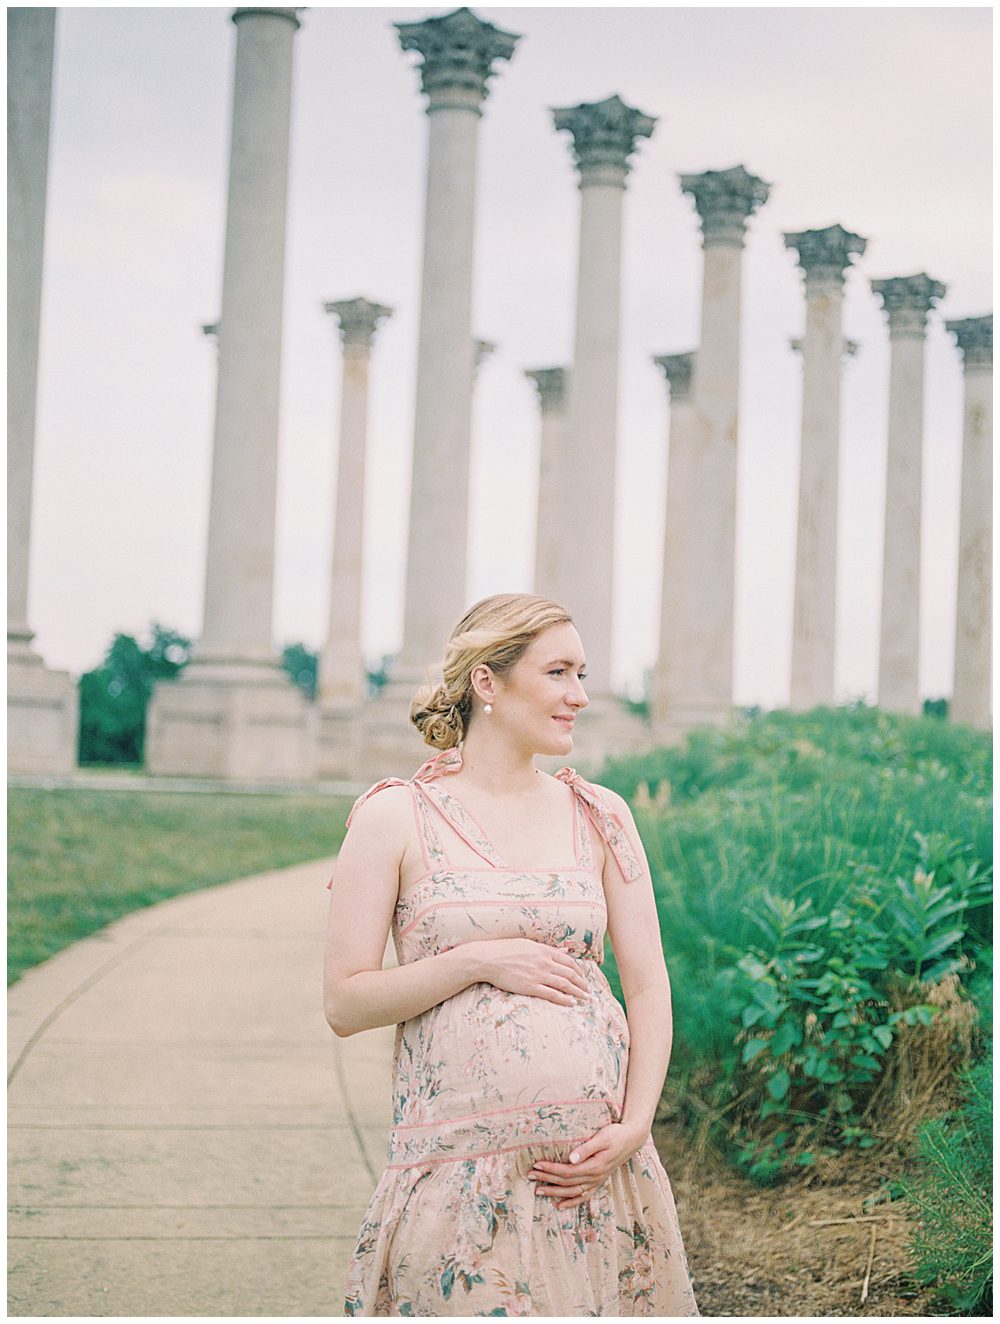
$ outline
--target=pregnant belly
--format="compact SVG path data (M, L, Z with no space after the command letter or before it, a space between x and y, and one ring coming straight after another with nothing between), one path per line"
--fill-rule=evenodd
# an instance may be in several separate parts
M447 1155L489 1152L536 1140L540 1142L582 1138L621 1114L628 1057L628 1029L625 1016L596 964L585 962L592 995L572 1006L509 992L484 983L475 984L402 1026L397 1042L394 1131L390 1161L412 1161L432 1153Z

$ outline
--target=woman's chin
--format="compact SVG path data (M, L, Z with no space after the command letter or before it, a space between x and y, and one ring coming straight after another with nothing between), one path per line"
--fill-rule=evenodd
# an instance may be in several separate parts
M560 754L571 752L573 748L573 730L564 729L553 731L551 738L552 752Z

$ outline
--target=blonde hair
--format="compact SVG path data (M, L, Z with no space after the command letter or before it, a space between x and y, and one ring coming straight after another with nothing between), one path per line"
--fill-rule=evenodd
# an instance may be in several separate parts
M573 622L567 609L547 599L527 594L499 594L483 599L472 606L454 628L447 642L443 667L443 683L423 686L415 694L410 706L410 718L429 746L444 750L457 746L465 737L472 713L474 691L470 676L477 666L486 665L495 675L502 675L511 669L538 635L551 626Z

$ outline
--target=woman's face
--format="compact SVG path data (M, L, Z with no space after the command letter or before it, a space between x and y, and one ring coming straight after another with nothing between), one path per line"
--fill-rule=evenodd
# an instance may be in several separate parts
M579 711L590 702L583 686L585 663L580 635L572 624L564 623L547 628L532 642L518 661L504 676L496 678L497 697L493 704L494 712L486 720L499 720L509 725L539 753L564 754L572 750L574 721Z

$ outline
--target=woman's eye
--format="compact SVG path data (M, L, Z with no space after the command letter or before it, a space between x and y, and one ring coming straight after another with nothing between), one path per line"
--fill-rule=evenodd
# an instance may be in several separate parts
M587 679L588 673L584 671L579 674L578 678L582 681Z
M559 668L552 670L549 674L559 675L564 674L565 668Z

